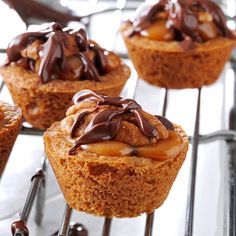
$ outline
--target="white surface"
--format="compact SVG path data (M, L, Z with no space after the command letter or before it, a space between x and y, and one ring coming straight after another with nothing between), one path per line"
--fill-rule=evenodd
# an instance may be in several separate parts
M12 221L18 218L16 212L20 210L22 206L27 193L30 182L30 178L36 169L40 164L40 159L43 148L42 139L38 137L19 136L0 185L0 235L9 235L9 226ZM221 178L220 169L221 162L224 157L220 156L220 147L219 143L214 143L200 146L199 153L198 173L197 184L195 222L195 235L199 236L204 235L222 235L223 219L223 215L217 214L222 211L223 204L222 199L219 199L221 190L220 185ZM185 214L190 156L190 150L186 161L182 168L167 200L163 206L157 210L155 214L154 235L166 236L167 235L180 236L184 234ZM196 91L188 90L184 91L175 91L171 92L167 117L171 120L181 124L187 130L188 134L192 134L193 126L196 95ZM59 193L57 184L53 175L50 170L47 192L48 200L47 199L46 215L42 227L36 229L32 221L32 216L30 224L31 235L48 235L54 231L58 226L64 210L64 203L61 195L56 195ZM220 82L204 91L203 90L201 129L206 133L220 129L222 120L220 113L222 102L219 94L222 93L222 86ZM140 80L137 91L137 99L147 111L157 113L160 106L161 91L148 85ZM112 226L112 235L116 236L121 235L143 235L145 220L145 216L134 219L115 220ZM101 233L103 219L94 217L79 213L74 215L73 220L84 223L90 231L90 235L100 235ZM212 103L209 100L208 94L211 94ZM217 104L216 106L208 104ZM10 220L6 219L10 216Z
M221 236L223 228L224 192L224 184L222 176L225 161L224 158L225 153L222 149L223 144L219 142L206 145L201 145L199 149L199 158L198 163L194 231L194 236ZM6 236L10 235L10 225L14 220L18 219L18 213L23 206L30 183L30 179L36 168L40 167L41 157L43 150L42 137L24 136L20 135L17 140L5 172L0 183L0 236ZM191 145L187 158L182 168L164 205L155 211L154 236L180 236L184 235L185 220L189 171L189 166L191 155ZM203 89L202 96L201 123L201 133L205 134L225 127L228 111L231 101L231 96L225 100L223 99L224 89L224 80L220 79L215 85ZM44 236L53 233L59 226L64 209L64 202L59 190L57 183L50 168L47 183L47 197L45 215L42 227L36 227L33 221L34 212L32 212L29 223L30 235L37 236ZM170 91L167 118L174 122L182 125L189 135L193 134L197 91L195 90ZM139 81L136 96L137 101L143 106L144 110L156 114L160 114L163 101L163 90L154 87L142 81ZM113 14L106 14L105 16L95 17L92 24L104 27L94 27L93 35L96 40L105 47L111 49L113 46L113 39L107 36L116 32L117 21L110 20ZM144 234L145 216L132 219L115 219L112 224L111 236L140 236ZM86 214L73 212L73 220L83 223L89 230L90 236L96 236L101 235L103 218L95 217ZM4 47L6 39L22 30L23 32L24 24L17 21L15 15L9 23L20 27L8 27L0 25L2 31L6 32L0 46ZM226 84L227 94L232 94L231 88L232 74L228 73ZM6 87L5 87L3 93L0 94L0 99L11 101ZM3 22L3 17L11 13L0 6L0 22Z

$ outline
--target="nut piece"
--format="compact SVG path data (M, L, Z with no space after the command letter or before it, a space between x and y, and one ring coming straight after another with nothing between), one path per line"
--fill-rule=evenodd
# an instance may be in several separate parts
M116 140L120 142L126 143L132 146L137 146L150 145L150 140L142 134L141 130L138 127L131 123L125 121L121 121L120 130L119 128L118 132L115 137L114 140Z
M119 57L119 56L112 52L108 52L107 54L108 60L107 58L108 64L108 68L109 66L108 70L111 71L116 68L120 66L121 65L121 61Z
M164 126L159 119L158 119L154 116L148 113L143 111L143 114L146 119L153 125L155 126L157 130L159 135L159 139L167 139L169 135L169 132ZM151 140L151 143L156 143L156 138Z
M213 20L213 19L212 15L206 12L199 12L198 14L198 18L199 22L203 23L208 22L212 22Z
M25 48L21 53L22 57L31 58L29 59L38 60L39 58L39 51L41 46L43 42L42 41L37 39L37 40L34 41Z
M58 72L59 75L60 73L60 78L64 80L78 80L78 78L80 78L83 72L83 66L81 62L80 58L79 58L75 56L69 56L71 57L66 57L64 61L64 70L62 72Z
M150 122L154 126L155 126L158 132L158 136L154 138L149 138L144 135L134 122L132 118L126 117L122 117L125 119L121 123L120 128L114 138L114 140L121 142L126 143L133 146L142 146L157 143L159 139L167 139L169 135L169 132L157 118L143 111L142 113L146 120ZM85 129L96 114L101 111L105 109L111 109L115 111L117 108L113 106L105 105L101 105L98 109L95 101L86 101L75 105L69 108L66 114L67 116L61 123L61 130L66 133L69 137L70 135L73 124L77 118L79 114L90 110L90 113L86 115L81 121L79 128L75 133L75 137L79 137L84 134ZM70 139L71 142L71 138Z
M69 35L65 35L66 39L65 38L66 42L66 47L64 49L64 56L67 57L75 55L79 52L78 46L76 40L73 36Z
M198 29L201 36L204 40L208 40L216 38L218 34L218 30L214 22L205 22L207 23L203 23L199 25Z

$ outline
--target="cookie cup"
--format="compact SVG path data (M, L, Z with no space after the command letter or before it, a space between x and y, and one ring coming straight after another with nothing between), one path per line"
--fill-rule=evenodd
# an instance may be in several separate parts
M51 124L64 118L66 111L71 104L74 94L79 91L85 89L91 89L97 93L112 96L118 96L130 75L130 69L124 64L122 64L118 67L104 76L101 76L101 81L99 82L89 80L77 81L53 80L45 84L41 84L38 75L12 63L13 64L1 68L0 72L8 88L15 103L21 107L24 117L28 123L30 123L33 127L44 130L50 126Z
M12 106L7 103L0 101L0 106L3 111L4 115L4 122L2 127L0 127L0 175L2 174L10 155L11 151L16 139L21 127L22 119L22 114L20 108L16 106Z
M135 217L145 212L150 212L162 205L166 198L181 166L185 158L188 147L188 141L186 135L180 126L176 126L175 129L181 136L183 140L183 147L178 155L163 161L159 161L148 158L133 156L103 156L80 150L78 150L76 155L68 155L68 151L74 145L68 141L66 135L60 131L60 123L56 122L44 133L45 150L47 156L56 176L66 201L69 205L77 210L100 216L110 217Z
M194 49L188 50L183 50L178 42L167 42L148 39L147 37L136 35L128 37L126 33L127 27L124 27L121 32L128 51L128 53L140 78L153 85L161 87L175 89L194 88L198 88L205 85L209 85L215 82L221 74L225 64L229 58L236 42L236 40L220 37L197 45Z

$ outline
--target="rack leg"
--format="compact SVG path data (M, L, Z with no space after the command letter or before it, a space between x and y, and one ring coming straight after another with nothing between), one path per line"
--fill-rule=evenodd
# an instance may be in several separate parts
M229 224L228 235L236 236L236 143L234 142L229 142L229 153L230 157L229 162L229 190L229 210L230 208L228 219L229 217ZM230 112L229 126L230 130L236 130L236 62L233 60L230 62L234 72L234 103L232 108Z
M109 218L106 217L104 221L103 229L102 236L109 236L110 234L110 232L112 220L113 219Z
M188 198L186 216L186 223L185 236L193 236L194 213L195 196L196 182L197 166L198 154L199 136L200 118L200 114L201 94L201 88L199 88L198 93L197 107L196 111L195 126L193 139L192 146L192 156L190 170L189 187L188 194Z
M61 226L58 233L58 236L67 236L69 227L70 220L72 212L72 208L68 206L70 205L66 204L65 210L62 221Z
M37 193L39 187L45 176L44 173L45 172L41 169L39 169L39 171L38 169L33 177L32 176L30 189L29 191L22 211L20 215L20 220L13 222L13 224L11 226L12 235L15 236L28 236L27 222Z
M39 186L36 198L36 206L35 221L37 225L41 225L44 213L45 206L46 192L46 182L47 162L46 157L44 154L42 161L42 169L45 175L44 180L43 178Z
M153 212L149 214L147 214L146 220L145 231L144 236L151 236L152 234L153 228L154 216L154 212Z

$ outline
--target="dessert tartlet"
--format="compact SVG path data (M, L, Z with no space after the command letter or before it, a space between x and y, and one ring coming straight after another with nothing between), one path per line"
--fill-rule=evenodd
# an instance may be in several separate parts
M118 96L130 75L130 69L121 60L117 55L102 48L96 43L88 39L84 30L80 29L78 31L66 28L63 29L59 24L54 23L49 25L47 29L36 32L27 32L14 38L8 47L7 52L8 59L5 65L1 67L0 72L10 92L15 103L21 107L25 120L37 128L42 129L46 129L54 122L62 119L65 115L66 109L70 106L73 95L77 92L84 89L92 89L97 92L106 95Z
M9 105L9 104L2 101L0 101L0 175L1 175L4 169L9 157L13 146L17 136L20 130L22 121L22 114L20 108L16 106Z
M218 5L210 0L191 0L187 1L179 0L161 0L154 5L148 7L139 14L135 19L125 22L121 27L121 32L128 50L129 55L138 73L140 78L154 85L166 88L180 89L185 88L198 88L204 85L209 85L215 82L219 76L235 45L236 40L235 33L228 28L226 24L226 18Z
M135 217L144 212L151 212L162 204L166 198L181 166L185 158L188 147L188 140L186 134L180 126L174 125L164 117L150 115L142 110L141 106L131 99L103 96L90 91L81 91L74 96L74 105L68 109L66 116L61 122L54 123L44 134L45 150L65 198L68 204L75 209L97 215L109 217Z

